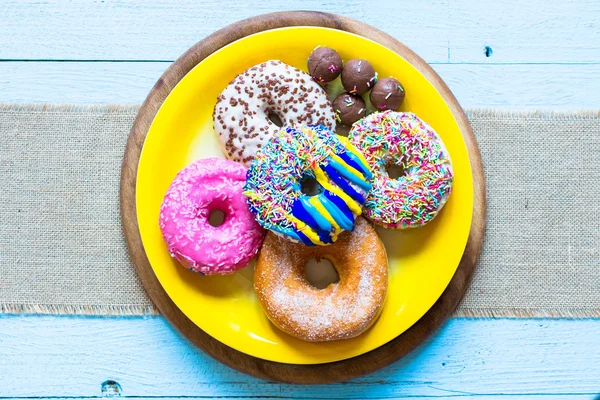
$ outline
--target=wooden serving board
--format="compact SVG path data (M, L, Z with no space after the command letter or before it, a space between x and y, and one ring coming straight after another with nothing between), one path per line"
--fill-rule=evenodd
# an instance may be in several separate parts
M484 174L479 150L466 116L455 98L443 81L426 62L394 38L366 24L342 16L319 12L296 11L266 14L241 21L226 27L200 41L173 63L156 83L143 104L135 121L127 143L122 166L120 194L122 223L131 258L142 283L152 300L164 316L187 338L210 356L234 369L266 380L302 384L319 384L348 380L373 372L398 360L414 349L435 331L456 307L462 298L473 273L484 237L486 207ZM472 224L465 251L457 270L450 283L439 299L427 313L409 329L392 341L368 353L349 359L331 363L312 365L283 364L264 360L244 354L225 345L208 335L187 318L168 296L155 276L144 250L138 227L136 208L136 180L138 165L143 144L152 122L159 109L171 91L183 77L203 59L220 48L243 37L262 31L289 26L316 26L337 29L360 35L377 42L394 51L415 66L436 88L449 106L459 126L468 150L473 174L474 200Z

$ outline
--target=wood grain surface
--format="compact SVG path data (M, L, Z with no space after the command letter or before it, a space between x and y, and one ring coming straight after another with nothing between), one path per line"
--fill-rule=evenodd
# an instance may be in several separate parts
M150 296L159 309L176 328L201 349L214 358L235 369L260 378L282 382L309 384L334 382L351 379L375 371L396 361L413 350L435 331L458 304L471 277L483 240L485 225L485 187L481 157L470 126L459 104L439 76L421 58L390 36L363 23L341 16L323 13L298 11L263 15L238 22L211 35L189 49L159 79L143 104L132 129L123 160L121 184L121 212L124 230L131 256L141 281ZM285 26L323 26L359 34L380 43L401 55L423 73L442 95L451 109L460 128L468 149L473 172L474 192L473 220L466 249L457 271L446 290L427 314L401 336L381 347L368 353L351 359L338 362L311 366L275 363L251 357L221 344L198 328L176 307L162 288L150 266L139 235L135 205L135 186L138 162L143 143L151 123L162 103L174 86L200 61L219 48L249 34Z
M442 77L463 108L484 107L520 109L580 109L600 107L600 64L458 64L432 64L433 69ZM144 62L12 61L0 63L0 101L13 102L61 103L92 104L140 104L156 82L172 62L149 61Z
M600 2L593 0L544 1L534 0L518 3L514 0L436 0L427 2L382 0L373 5L361 0L286 0L243 2L232 0L167 0L156 3L139 0L102 1L82 0L67 2L24 0L4 0L0 14L0 101L71 103L141 103L152 86L172 61L201 38L230 23L253 15L280 10L303 9L340 13L375 26L400 40L431 64L448 85L463 107L560 108L595 108L600 106Z
M287 10L311 10L341 14L379 28L401 41L430 63L562 63L575 64L600 62L599 2L595 0L565 0L559 1L533 0L517 2L513 0L446 0L412 1L380 0L375 3L364 0L294 0L248 1L226 0L165 0L158 2L139 0L100 1L82 0L72 1L3 0L0 20L0 60L107 60L122 61L173 60L202 38L227 25L254 15ZM484 46L492 47L492 56L486 56Z
M135 397L150 400L161 399L274 399L404 399L408 398L509 399L530 399L534 398L594 400L594 394L600 394L600 352L593 350L600 341L598 320L528 320L450 319L422 346L403 359L378 372L348 382L311 386L272 383L239 373L213 360L186 340L162 317L140 318L100 318L96 317L16 316L0 316L0 397L32 399L41 398L100 398L106 395L101 391L104 381L114 381L120 388L118 395L128 399Z
M593 0L558 1L476 0L399 1L381 0L374 5L362 0L285 0L242 2L231 0L166 0L159 2L135 0L75 1L3 0L0 13L0 101L66 103L141 103L155 82L175 58L201 38L230 23L259 13L295 9L309 9L339 13L376 26L407 44L435 68L464 107L575 109L600 107L599 1ZM0 397L7 399L100 399L107 395L101 390L107 380L115 380L123 390L116 394L139 400L178 399L350 398L391 399L402 398L437 399L447 397L475 399L596 399L600 392L600 320L451 319L418 350L383 370L344 384L301 386L267 383L232 370L207 357L174 331L163 318L102 318L47 316L0 316ZM489 58L483 52L488 44L494 51Z
M600 107L600 64L495 64L444 63L430 65L440 75L464 108L555 109L583 109ZM19 102L129 104L140 104L171 62L150 61L144 62L90 62L68 61L15 61L0 63L0 102Z

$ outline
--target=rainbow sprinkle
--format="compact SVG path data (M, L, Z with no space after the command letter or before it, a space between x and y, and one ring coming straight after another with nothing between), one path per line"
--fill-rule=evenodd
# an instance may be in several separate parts
M431 221L442 208L451 192L453 177L451 159L440 138L432 128L414 114L390 111L374 113L362 119L354 124L349 134L349 139L363 154L373 172L372 189L367 198L364 208L365 214L375 222L385 227L399 229L422 226ZM392 163L402 168L405 174L397 179L390 178L385 169Z
M243 194L247 197L250 210L254 213L259 224L265 228L309 245L325 245L335 242L339 233L343 230L352 230L354 218L362 212L361 208L371 188L370 180L372 175L367 163L357 149L348 142L346 138L342 139L323 126L311 126L307 127L284 127L257 153L248 172ZM316 179L322 189L319 194L312 196L305 195L301 190L301 181L305 178Z

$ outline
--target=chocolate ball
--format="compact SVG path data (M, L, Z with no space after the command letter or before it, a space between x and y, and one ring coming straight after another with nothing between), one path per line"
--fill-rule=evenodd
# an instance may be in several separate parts
M350 126L355 122L366 116L366 105L363 99L359 96L352 95L348 93L344 93L336 97L332 104L335 111L338 122L345 126Z
M370 100L373 106L379 111L392 110L396 110L399 108L405 97L405 92L403 87L397 79L393 78L383 78L376 82L370 94Z
M345 63L342 70L341 77L342 83L345 89L350 93L359 95L367 92L372 88L376 81L376 72L370 63L363 59L352 59Z
M338 77L342 70L342 60L339 54L333 49L326 47L317 47L310 55L308 59L308 69L311 76L319 83L326 83L332 81Z

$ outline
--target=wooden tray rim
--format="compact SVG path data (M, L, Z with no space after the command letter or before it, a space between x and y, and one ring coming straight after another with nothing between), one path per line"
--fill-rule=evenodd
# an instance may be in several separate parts
M149 296L163 315L188 339L207 354L226 365L239 371L265 380L301 384L320 384L349 380L375 371L399 360L426 340L456 308L463 296L474 271L484 238L486 210L485 185L481 156L471 127L464 112L451 92L442 80L428 64L396 39L366 24L343 16L327 13L308 11L288 11L261 15L237 22L216 32L197 43L172 64L157 81L142 106L135 120L126 145L121 172L120 195L122 225L130 255L138 276ZM253 357L228 347L204 332L188 319L169 297L154 274L143 247L138 227L135 196L138 165L144 141L154 117L172 89L195 65L221 47L254 33L288 26L313 26L337 29L356 34L377 42L396 52L412 64L435 86L449 106L459 126L467 147L473 175L474 195L474 206L470 233L464 253L457 270L448 286L439 299L423 317L410 328L395 339L380 347L357 357L331 363L310 365L283 364Z

